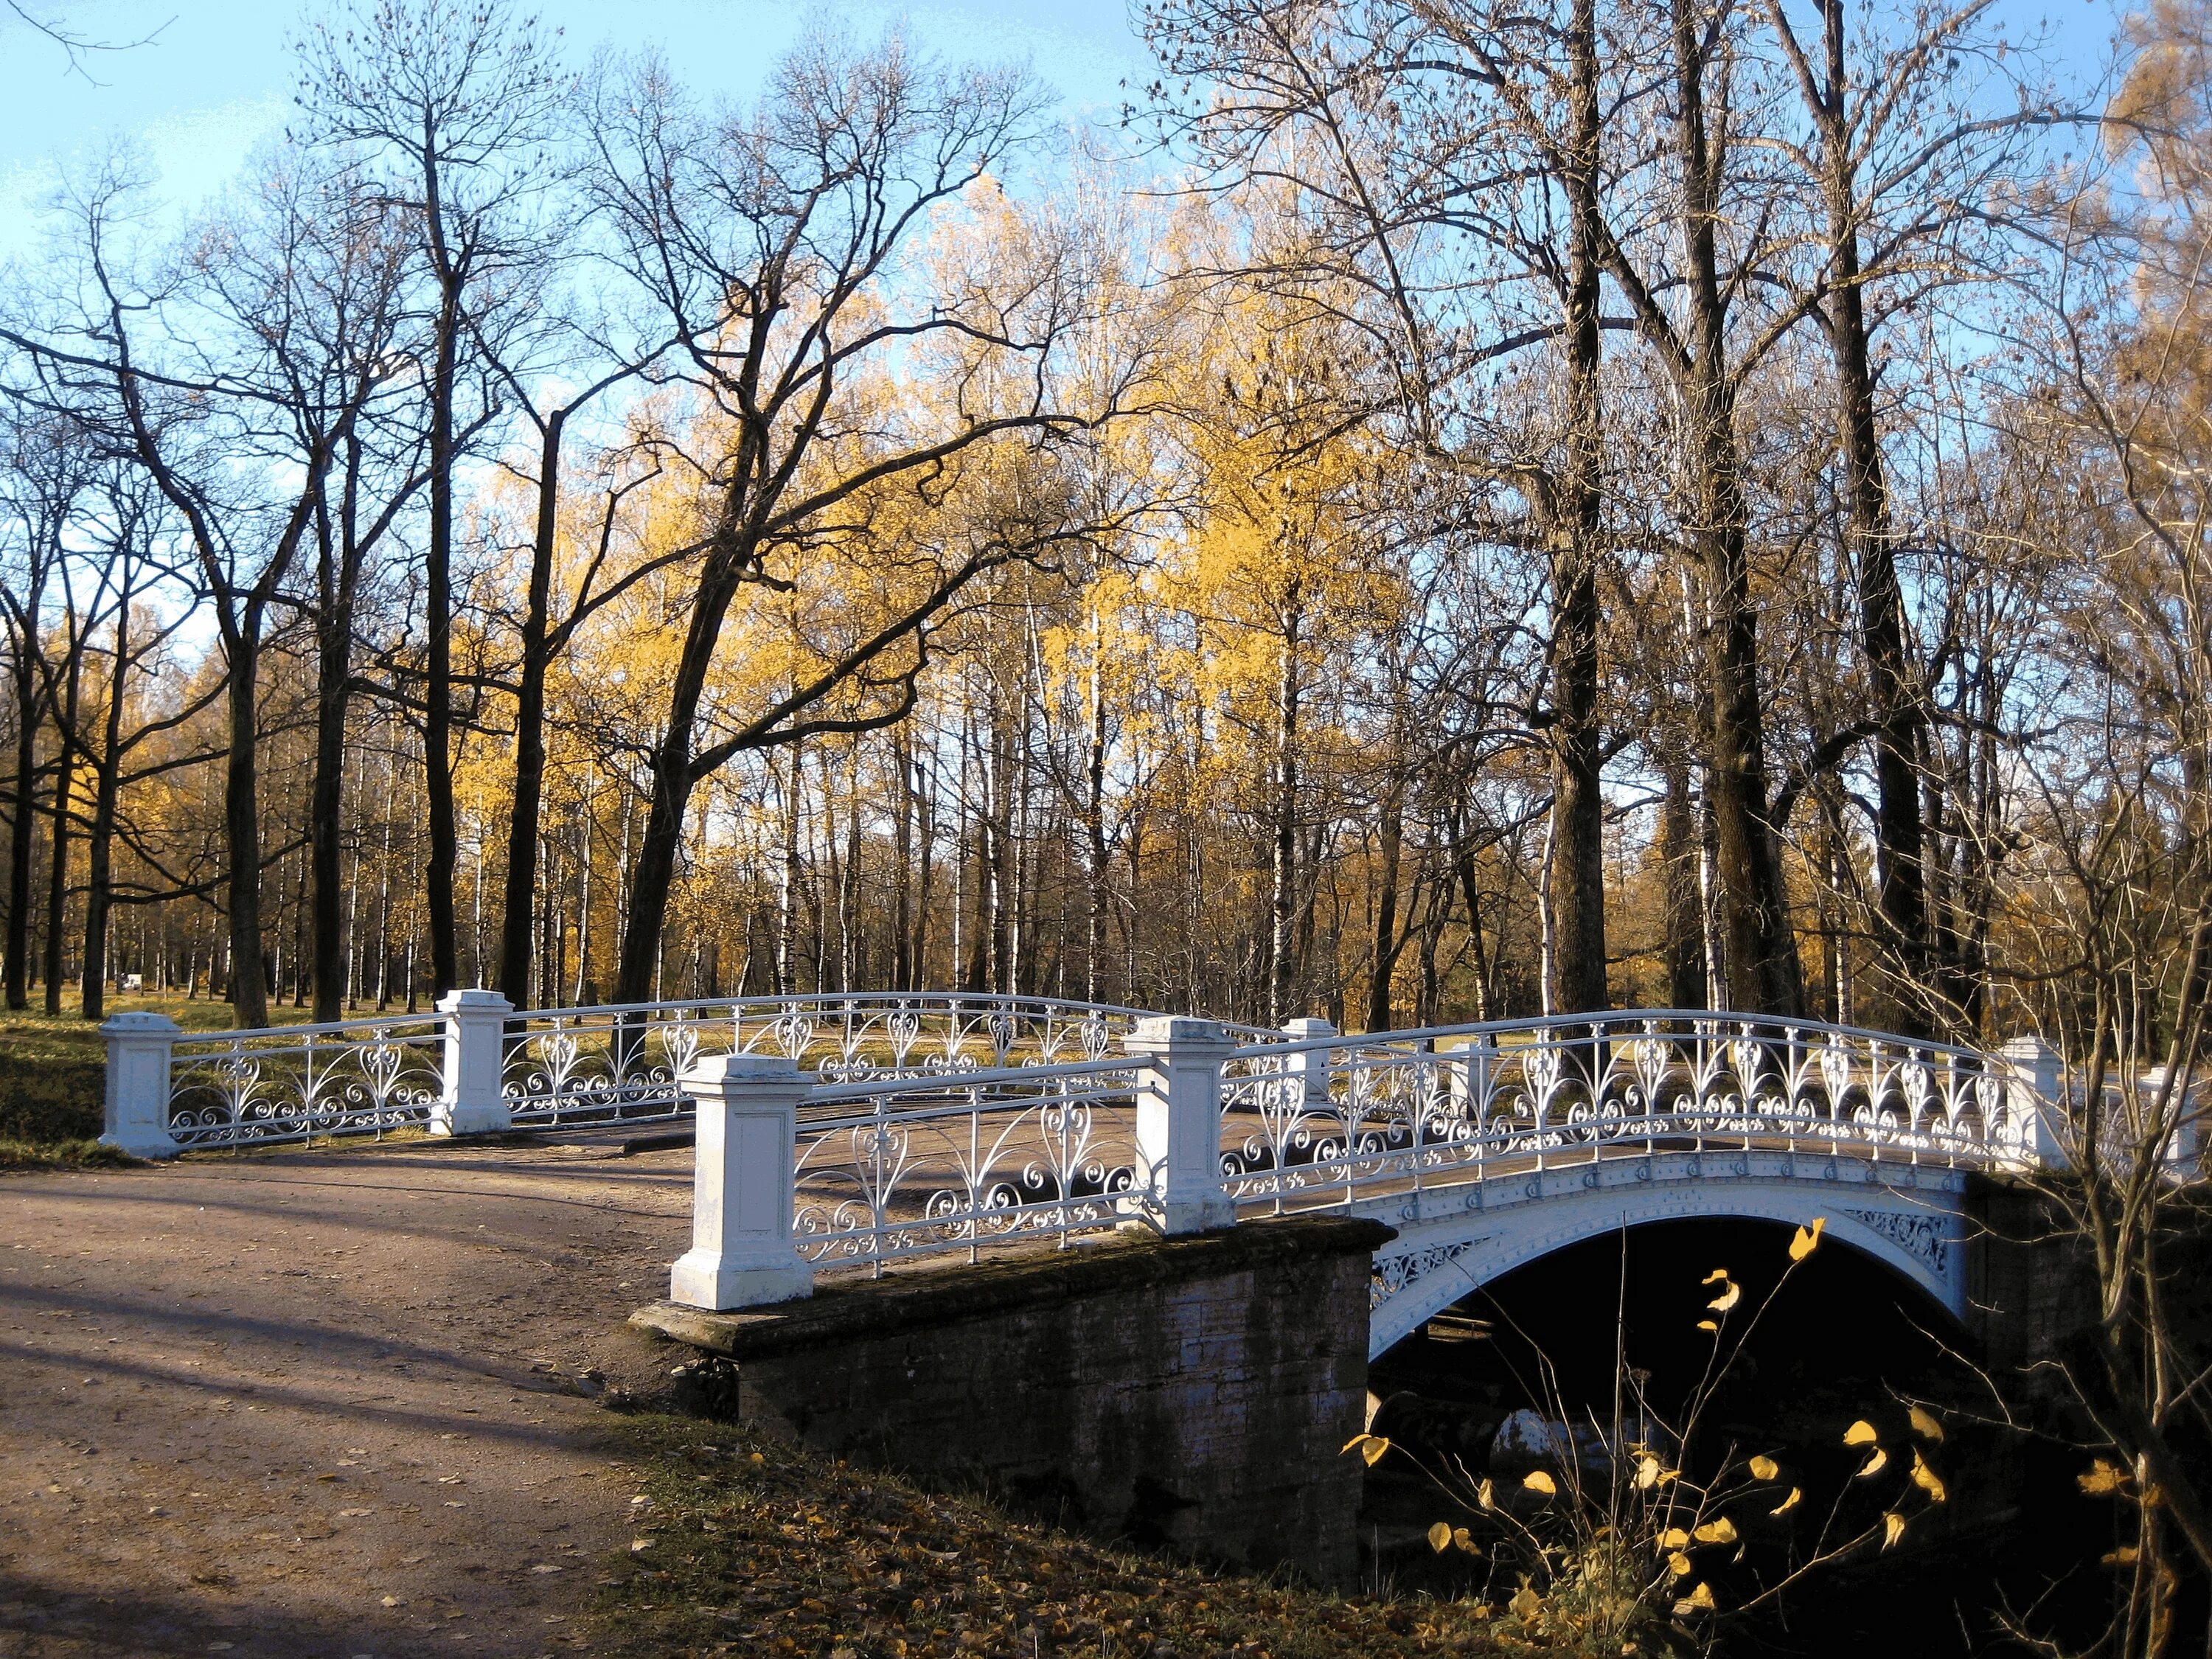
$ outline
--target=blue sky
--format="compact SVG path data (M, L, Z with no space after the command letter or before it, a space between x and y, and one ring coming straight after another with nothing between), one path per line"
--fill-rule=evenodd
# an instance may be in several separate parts
M87 76L70 73L67 57L11 21L0 25L0 54L9 95L0 102L0 257L25 252L35 240L38 207L68 156L100 147L114 131L137 133L161 170L166 193L192 204L222 188L257 141L283 125L293 75L286 40L302 17L337 9L284 0L34 0L34 9L82 33L114 41L155 36L148 46L88 58ZM1065 98L1069 118L1117 110L1124 76L1137 83L1149 61L1129 27L1123 0L942 0L922 5L854 0L818 8L770 0L525 0L521 6L563 32L579 61L604 41L624 49L658 46L695 88L742 98L811 16L832 15L865 35L903 21L910 35L951 58L1025 60Z
M252 144L283 125L292 72L285 39L307 10L327 10L291 0L49 0L39 10L87 33L119 41L155 33L150 45L91 59L89 77L70 73L65 56L11 21L0 25L0 52L9 96L0 101L0 258L27 252L36 242L38 207L67 157L98 148L115 131L136 133L161 171L165 192L179 204L198 203L231 179ZM695 87L742 98L809 18L823 11L866 34L902 20L911 36L951 57L1024 59L1065 98L1070 119L1117 109L1121 80L1141 85L1150 61L1130 27L1125 0L939 0L926 4L858 0L814 9L786 0L544 0L534 8L549 26L561 27L580 58L603 41L627 48L658 45ZM2113 0L1998 0L2008 27L2026 31L2047 20L2060 64L2086 74L2099 62L2114 17Z

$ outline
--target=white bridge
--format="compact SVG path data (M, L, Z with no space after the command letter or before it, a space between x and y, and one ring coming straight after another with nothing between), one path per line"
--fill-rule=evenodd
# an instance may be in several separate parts
M1962 1192L1968 1170L2040 1165L2057 1158L2057 1059L2031 1038L1996 1054L1805 1021L1691 1011L1647 1011L1342 1036L1318 1020L1278 1030L1046 999L923 993L766 998L520 1012L492 993L460 991L433 1014L188 1036L161 1014L124 1014L108 1021L107 1141L142 1158L346 1135L588 1130L696 1115L698 1169L693 1248L674 1267L673 1300L720 1310L806 1295L817 1275L1139 1226L1173 1235L1299 1211L1370 1215L1398 1230L1375 1259L1370 1351L1379 1353L1479 1285L1570 1243L1642 1223L1692 1215L1813 1221L1964 1313Z

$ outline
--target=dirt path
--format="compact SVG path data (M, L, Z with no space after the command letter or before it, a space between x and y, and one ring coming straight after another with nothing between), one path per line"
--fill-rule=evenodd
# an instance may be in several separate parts
M253 1656L567 1654L586 1645L573 1621L629 1539L630 1481L611 1418L558 1381L592 1364L629 1309L659 1293L686 1230L690 1158L684 1151L615 1160L605 1148L415 1146L193 1159L161 1168L0 1177L0 1658L225 1653Z

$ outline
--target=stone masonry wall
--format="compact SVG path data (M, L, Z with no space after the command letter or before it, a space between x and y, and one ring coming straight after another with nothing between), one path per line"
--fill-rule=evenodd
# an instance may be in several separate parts
M632 1322L737 1363L739 1414L828 1453L900 1468L933 1483L981 1486L1025 1510L1097 1534L1250 1570L1285 1565L1322 1583L1347 1583L1353 1575L1361 1465L1340 1450L1364 1426L1370 1252L1392 1235L1379 1223L1292 1217L1178 1240L1138 1235L863 1280L825 1280L811 1300L742 1314L713 1315L659 1304Z

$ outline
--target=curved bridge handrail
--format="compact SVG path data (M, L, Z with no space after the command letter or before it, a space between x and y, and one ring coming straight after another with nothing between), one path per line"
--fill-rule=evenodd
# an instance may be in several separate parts
M1661 1022L1686 1023L1693 1027L1730 1024L1768 1029L1779 1036L1796 1035L1829 1036L1930 1053L1998 1070L2004 1063L1984 1051L1938 1039L1916 1037L1815 1020L1733 1011L1664 1009L1637 1009L1528 1017L1508 1020L1292 1038L1288 1036L1241 1046L1231 1055L1231 1060L1365 1047L1427 1051L1437 1039L1558 1033L1562 1042L1603 1042L1610 1032L1636 1037L1713 1037L1723 1034L1694 1029L1676 1030L1647 1029Z
M1023 1086L1116 1079L1126 1093L1129 1077L1139 1063L1127 1056L1068 1063L988 1068L969 1072L817 1084L809 1091L810 1124L817 1121L810 1115L820 1108L833 1108L866 1101L885 1102L904 1094L928 1097L967 1093L972 1096L1011 1084ZM833 1115L818 1120L822 1127L867 1120L872 1114L839 1118Z
M1116 1005L1027 994L959 991L854 992L730 996L621 1004L596 1004L516 1010L504 1016L508 1022L665 1014L713 1011L810 1008L834 1013L883 1010L949 1008L956 1012L1036 1011L1125 1018L1132 1020L1153 1017L1157 1011Z

